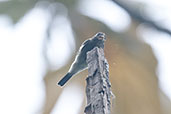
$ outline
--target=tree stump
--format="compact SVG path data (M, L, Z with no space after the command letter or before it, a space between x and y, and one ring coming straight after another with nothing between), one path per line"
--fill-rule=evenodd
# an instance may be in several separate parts
M110 110L111 104L110 100L111 98L111 89L110 91L111 85L109 81L109 66L107 61L104 56L104 50L101 48L95 47L95 48L88 52L87 53L88 74L88 76L86 80L87 84L86 88L87 104L87 105L84 111L87 114L110 114Z

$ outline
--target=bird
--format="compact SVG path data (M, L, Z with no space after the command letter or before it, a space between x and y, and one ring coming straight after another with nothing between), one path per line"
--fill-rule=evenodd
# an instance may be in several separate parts
M91 50L95 47L102 48L104 49L104 43L106 40L105 33L101 32L97 32L99 33L96 33L93 37L88 39L83 42L79 49L75 58L75 59L70 67L69 71L68 72L58 83L58 85L62 87L71 77L87 68L88 65L87 64L86 60L87 56L87 52Z

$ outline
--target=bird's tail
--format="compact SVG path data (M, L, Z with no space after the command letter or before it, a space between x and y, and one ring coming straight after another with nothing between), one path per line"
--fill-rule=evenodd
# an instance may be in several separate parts
M67 73L58 83L58 85L62 86L71 78L73 74L69 73Z

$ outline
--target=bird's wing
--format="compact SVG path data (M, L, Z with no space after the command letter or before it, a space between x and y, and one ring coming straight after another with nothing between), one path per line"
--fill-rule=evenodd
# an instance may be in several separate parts
M83 46L89 43L91 41L89 39L87 40L82 43L82 47Z
M79 49L75 58L75 62L76 61L81 52L85 45L86 45L92 41L89 39L85 41L84 41Z
M91 40L87 39L89 40L84 41L79 49L78 53L76 54L79 55L77 54L80 53L84 46L88 44L88 42L89 44Z

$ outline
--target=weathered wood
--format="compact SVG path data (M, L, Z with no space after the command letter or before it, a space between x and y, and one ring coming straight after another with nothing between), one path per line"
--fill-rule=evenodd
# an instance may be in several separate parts
M88 76L86 80L87 82L86 90L87 100L87 105L84 112L87 114L110 114L110 107L111 103L110 101L111 95L111 91L110 89L111 85L109 81L109 66L106 59L105 60L104 54L104 50L101 48L99 48L95 47L95 48L88 52L87 55L88 72Z

